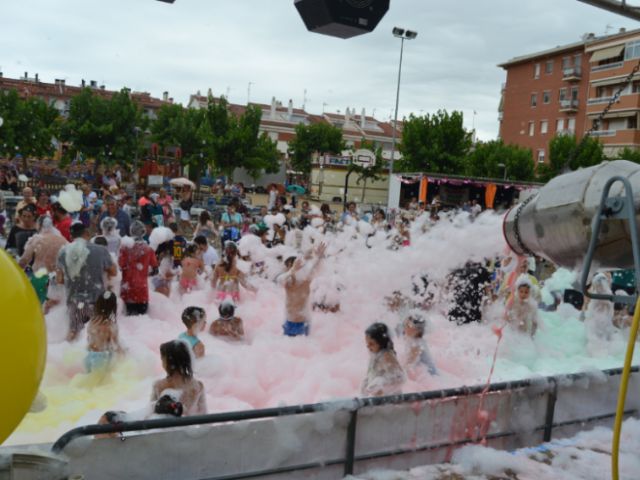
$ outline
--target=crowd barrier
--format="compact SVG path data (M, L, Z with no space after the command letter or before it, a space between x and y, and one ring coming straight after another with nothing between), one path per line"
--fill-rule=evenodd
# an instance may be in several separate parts
M351 473L359 473L375 468L407 469L419 465L438 463L448 460L456 447L482 441L495 448L510 450L568 436L597 425L610 425L614 416L621 369L553 376L476 386L376 398L368 398L180 418L158 419L112 425L93 425L76 428L63 435L51 448L53 453L61 455L67 460L69 473L99 480L112 478L209 480L298 478L335 479ZM640 407L640 375L631 375L626 414L636 416ZM118 432L119 438L92 438L97 434Z

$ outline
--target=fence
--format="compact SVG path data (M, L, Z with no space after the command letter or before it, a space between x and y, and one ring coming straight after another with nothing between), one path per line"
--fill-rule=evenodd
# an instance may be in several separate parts
M609 422L613 418L621 369L608 370L491 384L488 388L477 386L376 398L359 399L190 417L151 420L111 425L94 425L76 428L66 433L53 445L52 451L68 456L71 474L89 474L92 479L123 478L170 478L223 480L257 478L299 478L302 471L305 478L330 479L379 467L405 469L420 465L446 461L455 448L484 438L493 448L510 449L538 444L551 438L570 435L586 427ZM81 441L76 439L103 433L155 430L161 431L124 437ZM628 398L626 415L635 415L640 407L640 397ZM639 392L640 376L633 374L629 391Z

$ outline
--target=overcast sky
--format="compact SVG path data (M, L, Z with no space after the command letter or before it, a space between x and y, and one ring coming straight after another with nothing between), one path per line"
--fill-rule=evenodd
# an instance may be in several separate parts
M394 25L418 31L418 38L405 43L399 115L431 113L440 108L463 111L468 129L475 123L480 139L496 138L498 128L497 113L501 84L506 74L495 65L516 56L577 41L585 32L612 33L623 27L631 29L640 27L636 22L572 0L391 0L391 8L374 33L344 40L307 32L291 0L176 0L173 5L151 0L5 0L0 2L0 68L7 77L38 74L44 82L60 77L77 86L81 80L96 80L113 90L125 86L160 97L166 89L176 101L186 105L190 94L212 88L214 95L227 94L232 102L246 104L251 81L251 101L269 103L274 96L286 104L291 97L296 107L302 106L307 89L306 109L312 113L364 108L381 120L389 120L394 107L400 42L390 34Z

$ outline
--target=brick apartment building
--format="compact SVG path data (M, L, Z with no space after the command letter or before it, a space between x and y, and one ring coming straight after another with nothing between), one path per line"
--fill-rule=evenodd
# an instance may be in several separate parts
M83 88L89 88L99 95L109 99L116 92L108 89L103 85L99 85L97 81L92 80L87 83L84 79L79 86L68 85L64 79L55 79L54 84L41 81L38 74L30 78L27 71L22 78L15 79L4 77L0 71L0 92L12 90L16 90L22 98L37 97L45 101L56 109L63 117L68 115L71 98L79 94ZM168 92L164 92L163 99L154 98L147 92L135 92L130 92L132 100L142 108L145 115L153 119L162 105L172 103L173 99L169 97Z
M589 34L582 41L514 58L500 65L507 73L499 109L500 137L506 144L515 144L531 149L535 160L542 162L548 161L548 143L557 134L575 134L579 140L592 126L594 119L598 117L615 92L623 85L626 77L640 59L640 30L626 31L622 28L618 33L602 37ZM638 115L640 111L640 72L625 88L618 101L614 103L597 131L593 133L603 144L606 155L614 155L623 147L640 148L640 132L638 128Z

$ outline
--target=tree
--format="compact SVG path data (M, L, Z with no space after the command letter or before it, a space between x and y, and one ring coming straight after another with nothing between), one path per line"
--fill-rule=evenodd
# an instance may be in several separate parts
M640 150L629 148L631 147L625 147L619 151L615 158L616 159L622 159L634 162L635 163L640 163Z
M199 182L200 176L209 160L209 149L212 142L211 133L207 125L204 110L184 108L180 105L163 105L158 112L157 118L151 126L152 138L159 146L161 150L171 147L181 148L181 164L190 166L190 176Z
M324 154L336 154L342 152L345 147L341 129L325 122L320 122L309 125L299 124L295 128L296 136L289 144L289 150L292 155L291 160L291 164L294 169L308 175L311 171L313 153Z
M86 162L90 158L94 159L94 174L103 162L110 165L116 162L127 165L132 163L142 138L136 133L136 129L144 130L146 123L138 106L132 102L127 89L122 90L109 99L97 95L90 89L86 88L82 90L80 94L72 98L68 118L61 126L61 139L70 145L63 159L64 164L74 159Z
M426 171L438 173L460 174L464 168L464 160L472 144L471 133L466 131L463 126L463 112L454 111L450 114L444 110L440 110L432 115L416 116L412 115L403 123L401 143L399 147L402 157L395 170L408 171Z
M22 157L24 170L27 168L27 160L30 156L39 158L53 154L55 149L52 142L57 133L59 126L58 111L39 98L21 99L14 89L4 94L0 94L0 115L3 119L3 124L0 128L0 155L12 157L19 153Z
M604 156L602 144L596 139L592 137L585 137L578 144L574 135L557 135L549 142L549 163L538 167L537 175L540 180L546 182L557 175L569 170L573 171L579 168L586 167L599 164L604 160Z
M482 142L477 143L474 149L466 158L465 175L476 177L505 178L521 181L530 181L534 179L535 173L535 166L532 156L531 150L514 145L506 145L500 140L492 140L494 141Z

